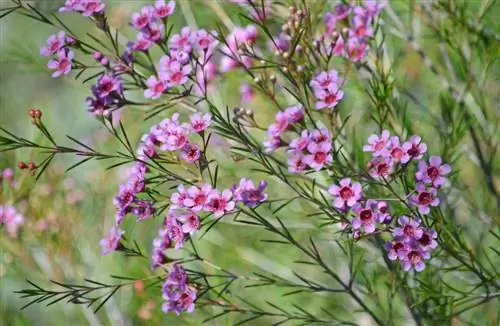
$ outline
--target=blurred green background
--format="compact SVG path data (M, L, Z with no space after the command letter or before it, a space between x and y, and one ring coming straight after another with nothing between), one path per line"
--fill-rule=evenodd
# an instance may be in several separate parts
M126 259L120 254L101 256L98 242L114 222L113 198L126 172L125 168L104 171L108 164L92 162L64 174L65 168L75 162L74 158L60 158L36 184L32 176L15 169L15 178L19 185L15 190L3 183L1 198L4 203L14 203L26 217L27 225L21 228L17 240L1 233L0 280L0 325L144 325L148 324L197 325L212 313L209 308L189 316L178 317L161 313L161 289L125 288L110 300L97 315L84 306L58 303L48 308L42 305L34 305L24 310L18 310L25 302L12 292L27 287L26 278L50 289L49 279L78 283L85 278L112 283L111 275L147 277L150 264L136 258ZM39 49L56 30L39 22L14 14L0 21L0 126L29 139L40 139L38 132L31 124L27 112L30 107L43 110L45 124L62 143L69 144L66 135L81 139L104 152L113 152L118 146L97 121L86 113L85 100L90 88L69 77L52 79L46 65L47 59L39 55ZM297 252L282 246L273 246L260 242L267 234L255 227L236 225L229 220L219 224L198 244L203 257L238 274L247 275L252 272L267 271L286 277L306 271L303 267L291 264ZM417 132L425 135L432 154L445 152L445 143L436 132L432 115L440 112L441 94L438 80L426 68L418 54L400 39L387 34L387 57L392 61L396 83L418 98L425 109L408 100L406 111ZM346 85L346 97L339 108L341 116L353 115L347 129L354 144L362 144L368 135L376 131L376 127L369 119L370 103L365 93L366 75L353 73ZM464 139L459 149L465 152L454 166L460 169L461 187L459 191L487 213L497 214L489 201L489 196L470 148L470 139ZM304 216L313 209L297 200L281 213L300 239L307 239L307 235L320 233L323 249L333 249L334 229L317 229L321 222ZM218 12L206 1L186 1L179 1L174 19L179 25L195 21L199 27L214 28ZM280 301L287 305L296 302L305 308L315 310L324 299L321 295L280 300L281 290L245 289L242 284L234 284L233 293L249 299ZM221 139L215 151L222 169L222 186L229 187L235 180L248 175L249 163L230 160L229 145ZM132 39L136 34L126 26L131 13L149 1L106 1L111 26L119 28ZM150 220L137 224L129 218L125 225L127 234L138 241L148 254L161 220ZM237 73L216 82L216 90L221 96L217 105L232 107L239 105L239 96L234 87L240 84L242 76ZM124 113L123 122L134 142L159 119L140 123L145 113L139 109L127 108ZM249 105L262 125L268 125L274 118L273 106L258 95ZM35 161L41 157L27 150L0 154L0 168L14 167L20 161ZM100 33L89 22L75 14L59 15L79 35ZM490 67L484 91L498 104L500 71L497 64ZM439 50L434 39L423 30L421 40L427 53L439 58ZM232 4L219 5L236 25L245 24L238 14L242 9ZM270 183L269 198L287 198L292 195L282 184ZM497 4L482 22L498 34L500 25L495 18L500 9ZM44 12L55 11L64 1L30 1ZM333 250L324 253L341 271L344 267L338 253ZM236 315L209 322L214 325L233 325ZM396 12L405 12L407 1L390 1ZM457 214L467 226L470 221L470 209ZM336 305L343 306L347 296L328 302L334 311ZM366 260L366 271L376 270L376 258ZM307 269L308 276L320 281L326 277L318 271L313 274ZM472 11L482 5L480 1L471 1ZM494 175L498 176L498 164L494 164ZM1 0L0 6L8 5L8 0ZM362 325L370 324L360 319Z

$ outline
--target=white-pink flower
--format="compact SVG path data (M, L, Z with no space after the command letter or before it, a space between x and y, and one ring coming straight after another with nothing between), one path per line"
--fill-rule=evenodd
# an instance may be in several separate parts
M146 84L147 84L148 88L144 91L144 94L145 98L157 99L158 98L163 94L166 89L167 91L167 83L163 80L160 78L155 77L157 76L150 76L147 80Z
M207 202L204 207L204 211L211 212L216 217L220 217L231 211L234 208L235 204L231 199L233 195L231 191L227 189L222 192L214 189L210 194Z
M346 205L350 207L354 206L362 197L362 188L360 183L356 182L352 183L350 178L345 178L339 181L339 185L331 185L328 190L331 195L335 198L333 202L333 206L340 209Z
M211 123L211 114L207 113L203 115L197 113L190 115L190 121L191 131L197 133L199 133L205 130Z

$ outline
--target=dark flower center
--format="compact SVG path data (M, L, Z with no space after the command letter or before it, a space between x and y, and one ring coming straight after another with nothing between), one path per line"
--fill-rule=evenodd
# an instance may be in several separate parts
M415 228L411 225L405 225L403 229L404 234L407 236L413 236L415 231Z
M410 261L412 264L416 264L420 262L421 258L419 253L417 251L413 250L408 253L408 257Z
M430 193L428 192L424 192L420 193L418 198L420 203L424 205L428 205L431 201L432 197Z
M327 157L327 154L323 152L319 152L314 154L314 158L315 162L320 162L320 163L325 161Z
M372 211L368 209L365 209L360 212L360 219L364 222L368 222L372 220L373 215Z
M426 246L430 245L431 241L431 237L426 233L424 233L420 239L418 241L421 245Z
M352 197L354 194L351 188L349 187L343 187L340 191L340 195L342 199L346 200Z
M440 173L439 169L437 167L431 166L427 169L427 173L429 177L433 180L434 180L439 177Z

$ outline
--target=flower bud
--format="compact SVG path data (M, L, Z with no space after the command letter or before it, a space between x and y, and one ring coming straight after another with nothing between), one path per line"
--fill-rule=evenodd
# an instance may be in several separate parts
M261 78L259 77L255 77L254 80L254 82L258 84L259 83L261 82Z
M284 52L283 54L283 58L286 59L288 58L290 54L288 52Z
M273 83L277 82L276 81L276 76L275 75L271 75L269 78L269 80Z
M27 168L27 165L23 162L19 162L17 166L18 166L18 168L22 170Z
M36 164L33 162L29 162L31 163L28 163L27 167L31 170L33 170L37 168Z

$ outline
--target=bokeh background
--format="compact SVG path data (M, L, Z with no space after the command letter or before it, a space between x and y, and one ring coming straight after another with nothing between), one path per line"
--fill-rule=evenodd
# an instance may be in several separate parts
M28 303L12 292L27 287L26 278L46 287L52 287L48 279L77 283L86 278L112 283L111 275L147 277L149 264L136 258L125 258L120 254L101 256L98 242L114 222L114 207L112 203L120 182L126 177L126 167L104 170L110 164L93 161L65 174L65 169L76 161L70 157L59 157L37 183L31 175L15 168L18 161L37 161L41 156L28 150L0 154L0 169L13 168L17 187L10 186L10 181L3 179L0 196L0 204L12 203L25 217L25 222L13 238L0 229L0 325L170 325L198 324L212 313L209 309L190 316L178 317L162 314L160 289L143 290L139 284L122 290L110 300L97 315L83 305L57 304L50 307L34 305L20 312L20 307ZM62 144L69 144L67 134L105 152L115 150L118 144L86 110L84 101L89 94L88 86L69 77L52 79L46 65L47 59L39 55L39 49L56 30L39 22L14 14L0 20L0 126L29 139L40 139L38 131L31 124L27 112L29 108L39 108L48 127ZM269 271L289 278L293 271L300 273L302 267L291 264L297 253L282 246L271 246L260 241L266 234L252 226L241 226L228 220L221 223L205 236L199 247L205 257L236 273ZM406 111L415 131L423 134L432 153L446 152L446 143L436 130L440 117L442 100L439 82L412 48L397 38L387 35L388 59L393 60L396 83L419 100L420 105L405 99ZM353 142L353 146L361 144L377 128L369 119L371 105L365 93L367 75L352 73L346 85L346 98L339 107L341 116L354 115L346 129ZM456 189L465 198L469 198L487 217L496 214L467 136L457 148L463 153L454 166L460 170L460 187ZM200 27L213 28L220 15L226 15L237 25L245 25L238 13L245 11L233 4L212 5L210 1L180 0L174 18L178 26L194 22ZM215 154L220 160L223 186L228 186L247 174L251 164L245 161L237 161L230 155L229 146L223 139L216 139ZM297 201L282 213L300 240L317 233L320 222L305 216L313 209ZM127 25L130 14L148 1L106 1L111 26L122 29L123 34L133 38L135 34ZM216 81L215 90L221 95L216 104L231 107L239 105L239 86L246 76L236 73ZM159 119L143 122L144 108L127 108L123 113L122 120L134 142ZM126 225L126 232L147 251L161 221L148 221L138 224L131 220ZM257 95L248 105L255 113L257 120L265 126L272 121L275 113L271 105ZM281 292L248 288L235 284L233 292L250 300L258 299L279 300ZM487 75L484 92L498 105L500 71L498 65L492 65ZM86 33L99 34L98 30L82 17L72 14L60 16L82 37ZM439 58L437 42L423 30L420 38L427 53ZM497 19L500 9L497 4L482 22L498 34L500 27ZM55 11L65 1L30 1L42 11L48 13ZM281 198L291 196L282 184L270 183L270 197ZM325 300L322 296L298 299L300 305L311 310ZM471 216L469 209L456 213L466 227L482 216ZM330 243L336 230L327 228L321 230L324 248L334 248ZM214 325L234 325L234 315L210 322ZM343 265L335 251L325 254L340 270ZM406 1L390 1L396 12L405 13ZM482 2L470 0L471 12L480 10ZM368 259L365 267L369 273L375 262ZM499 164L493 164L493 175L498 176ZM0 6L10 5L8 0L0 0ZM344 304L333 299L332 307ZM498 115L497 107L490 107L494 114ZM318 273L314 277L320 280L325 277ZM497 304L486 309L497 309Z

